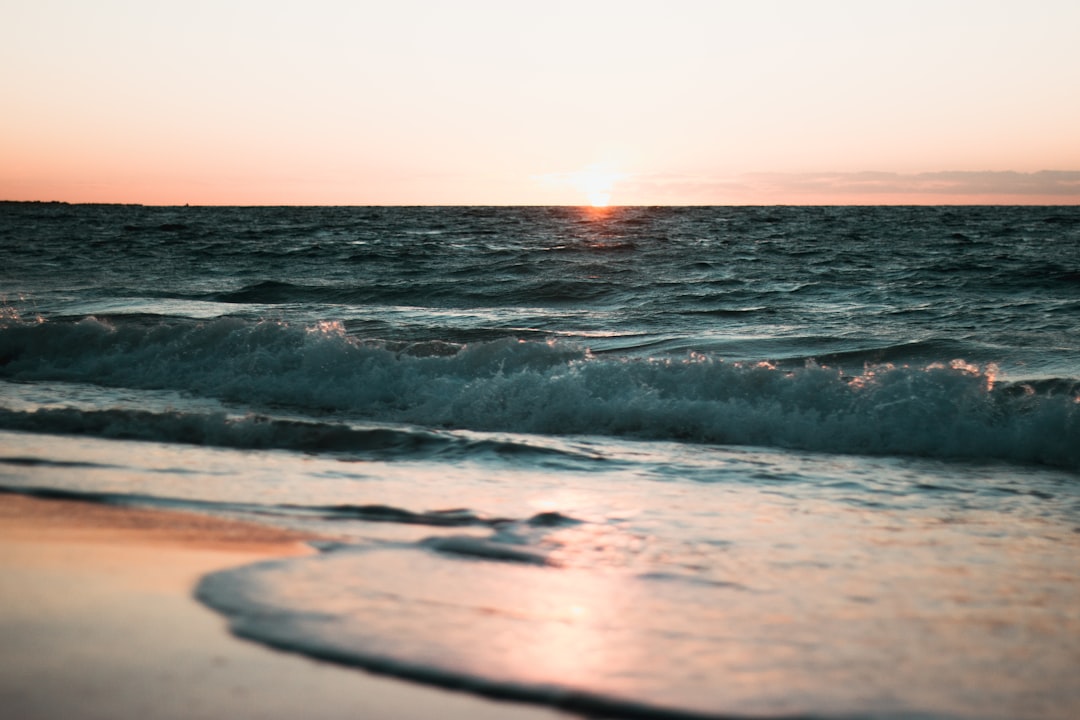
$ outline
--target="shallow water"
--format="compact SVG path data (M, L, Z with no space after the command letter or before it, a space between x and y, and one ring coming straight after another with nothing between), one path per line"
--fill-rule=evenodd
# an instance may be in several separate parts
M0 207L4 309L0 327L0 486L22 492L191 509L312 530L337 538L319 555L212 575L198 588L201 600L231 616L236 632L264 643L414 679L589 712L649 716L731 716L1070 718L1080 712L1080 563L1080 212L1072 208L636 208L595 211L566 208L167 208L7 205Z

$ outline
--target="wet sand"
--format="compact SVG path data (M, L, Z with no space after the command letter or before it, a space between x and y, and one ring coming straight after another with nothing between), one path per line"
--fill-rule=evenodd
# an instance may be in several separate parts
M492 701L343 668L276 651L235 638L228 633L224 619L192 599L192 589L202 574L273 557L311 552L303 536L271 528L189 514L114 507L62 500L43 500L0 493L0 705L8 717L130 720L221 718L245 719L426 718L553 720L571 717L553 710Z

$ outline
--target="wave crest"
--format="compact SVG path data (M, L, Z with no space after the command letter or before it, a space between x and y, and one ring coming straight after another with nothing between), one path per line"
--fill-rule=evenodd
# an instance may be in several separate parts
M1080 469L1080 383L1069 379L1027 384L996 383L994 367L944 361L919 367L878 365L854 376L810 363L805 368L781 369L769 364L730 363L695 353L681 360L594 356L574 344L507 339L463 345L454 352L416 355L349 336L339 322L306 326L225 318L206 322L164 321L155 325L86 320L9 326L0 330L0 377L18 381L51 380L86 382L109 386L176 390L259 408L287 407L309 414L337 413L349 419L495 431L553 434L600 434L709 443L773 446L835 452L999 459Z

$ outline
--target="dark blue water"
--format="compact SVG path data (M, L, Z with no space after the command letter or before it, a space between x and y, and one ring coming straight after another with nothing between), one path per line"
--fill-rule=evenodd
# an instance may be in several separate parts
M592 712L931 717L1072 717L1080 708L1073 676L1080 663L1077 545L1080 535L1080 209L1031 207L693 208L169 208L0 204L0 485L21 491L195 509L319 531L341 542L321 556L213 576L199 589L203 600L233 616L236 632L282 647L415 679Z

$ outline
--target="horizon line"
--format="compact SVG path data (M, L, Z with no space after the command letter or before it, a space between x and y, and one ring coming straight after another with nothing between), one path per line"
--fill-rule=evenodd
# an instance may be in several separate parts
M585 203L516 204L512 203L315 203L152 203L105 201L29 200L0 199L0 205L53 205L76 206L166 208L577 208L599 212L629 208L711 208L820 207L920 207L935 208L970 207L1080 207L1080 198L1067 202L834 202L717 203L667 203L592 205Z

